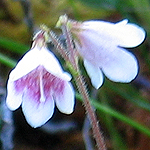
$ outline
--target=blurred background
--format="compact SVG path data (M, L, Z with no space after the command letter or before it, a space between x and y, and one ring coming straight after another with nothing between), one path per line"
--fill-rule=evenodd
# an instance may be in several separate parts
M60 15L67 14L72 19L81 21L94 19L115 22L121 21L126 18L131 22L137 24L145 29L147 33L147 37L141 46L128 50L133 52L139 61L139 73L135 80L128 84L115 83L110 81L106 78L103 86L98 90L93 89L84 69L81 61L81 67L88 86L89 94L92 99L92 103L96 110L97 116L99 120L100 127L103 133L108 150L150 150L150 69L150 0L0 0L0 105L0 133L1 149L6 150L71 150L95 150L95 143L92 137L91 131L88 119L86 117L81 97L77 92L76 97L76 104L74 113L70 115L65 115L56 110L51 120L40 128L34 129L29 126L25 120L21 110L19 109L13 112L9 111L5 105L6 89L6 84L9 73L24 53L28 51L31 45L33 34L38 28L40 24L44 24L51 28L60 37L62 32L54 27ZM61 57L55 51L52 44L49 45L50 50L54 52L60 60L64 63ZM74 85L74 80L72 82Z

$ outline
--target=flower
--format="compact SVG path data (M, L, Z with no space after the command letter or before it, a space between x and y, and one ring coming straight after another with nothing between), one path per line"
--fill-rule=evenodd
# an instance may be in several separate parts
M57 26L61 26L64 22L69 28L72 34L75 38L75 44L79 54L83 57L84 61L84 65L94 87L97 89L103 84L103 73L108 78L113 81L118 82L129 82L133 80L136 76L138 72L138 64L136 59L134 55L130 52L124 49L123 47L128 48L132 48L137 46L142 43L145 38L145 31L140 27L135 24L129 23L127 19L124 20L117 23L113 23L102 21L86 21L82 23L81 22L77 22L70 20L66 21L66 16L61 16L59 22L58 20Z
M6 104L10 110L15 110L21 106L26 119L29 124L33 127L38 127L42 125L48 121L52 117L54 110L55 102L58 109L62 112L68 114L72 113L74 108L74 91L72 86L70 82L71 78L70 74L63 71L58 61L52 53L47 49L45 39L45 32L41 30L36 35L33 42L32 47L18 63L16 67L12 70L9 76L7 87L7 95Z

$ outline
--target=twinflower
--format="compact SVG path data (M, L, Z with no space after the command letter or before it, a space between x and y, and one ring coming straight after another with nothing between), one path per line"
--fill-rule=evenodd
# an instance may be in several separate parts
M92 21L78 22L71 20L67 20L67 16L61 16L56 26L61 26L66 23L75 40L75 45L79 53L84 59L84 65L94 87L98 89L103 83L104 79L103 74L108 78L113 81L118 82L129 82L133 80L136 76L138 72L138 64L136 59L134 55L130 52L123 48L132 48L137 46L142 43L145 38L145 31L140 27L135 24L129 23L127 19L124 20L117 23L112 23L104 21Z
M33 127L38 127L42 125L48 121L52 117L54 110L55 104L60 111L66 114L69 114L73 112L74 104L74 91L72 86L70 82L71 78L69 73L63 71L58 61L54 55L47 49L46 42L46 32L41 30L35 35L34 40L32 47L18 63L14 69L10 73L7 86L7 97L6 101L7 105L10 110L15 110L21 106L26 119L29 124Z

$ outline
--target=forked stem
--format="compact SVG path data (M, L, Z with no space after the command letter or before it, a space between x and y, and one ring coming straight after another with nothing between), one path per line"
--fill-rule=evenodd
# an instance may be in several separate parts
M91 125L93 131L93 135L96 141L97 146L98 150L106 150L106 148L105 144L104 139L100 130L98 122L93 108L90 102L89 96L86 88L85 83L80 72L80 70L78 64L78 60L75 49L74 48L74 44L73 44L71 35L68 28L67 29L67 25L64 24L60 27L62 27L62 31L66 39L67 50L64 50L65 48L60 44L58 40L55 39L53 35L51 35L53 44L55 45L58 50L58 52L62 55L66 62L68 66L68 67L73 75L76 81L76 84L80 93L82 96L86 112L88 115ZM68 55L64 52L68 51ZM51 31L50 34L52 33Z
M72 72L75 78L78 89L83 98L83 100L86 112L87 113L92 127L93 133L94 138L95 138L98 150L106 150L106 148L105 144L104 139L101 132L100 131L99 125L93 108L90 102L88 93L86 88L85 83L80 72L80 70L78 64L78 59L76 59L75 50L73 46L72 38L71 33L70 34L68 27L67 29L67 25L63 25L62 28L63 33L66 38L66 40L67 48L70 53L70 62L72 65L72 69L70 70L74 69L74 71Z

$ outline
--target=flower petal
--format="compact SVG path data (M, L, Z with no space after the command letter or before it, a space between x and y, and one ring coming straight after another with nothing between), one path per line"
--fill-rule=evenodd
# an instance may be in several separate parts
M75 98L74 90L70 82L63 81L62 83L61 81L59 85L57 85L57 90L55 90L54 97L57 107L60 111L66 114L71 114L73 112L74 108L74 102L75 104L74 96Z
M15 89L15 84L14 86L15 83L9 79L7 85L7 96L6 101L7 107L11 110L16 110L21 105L22 101L22 93L18 93Z
M108 56L112 54L116 47L111 39L109 39L102 37L97 34L97 32L94 32L90 30L85 30L81 32L80 32L78 36L79 40L79 42L75 42L77 49L82 57L95 66L99 66L101 69L102 64L106 61Z
M50 97L42 102L41 101L36 99L36 96L34 100L32 96L31 97L29 92L27 89L23 96L22 109L24 114L27 121L31 126L35 128L38 127L39 127L45 123L52 117L54 110L54 101L52 97Z
M63 71L59 62L56 58L50 51L45 48L43 48L41 49L41 53L40 57L41 55L41 60L42 64L48 72L49 72L55 76L64 80L69 81L71 80L71 75L68 73Z
M135 78L138 72L138 64L136 59L132 53L128 52L122 48L116 47L115 51L109 55L107 61L103 64L102 69L105 75L111 80L117 82L129 82Z
M97 33L101 37L108 39L112 41L118 45L124 47L135 47L142 43L145 38L145 33L144 29L135 24L130 23L129 24L127 19L123 20L118 23L113 23L102 21L87 21L83 22L83 27L81 28L85 29L90 30Z
M91 30L87 30L80 32L79 36L80 44L76 43L77 48L82 57L95 66L98 66L105 74L108 78L114 81L119 82L129 82L133 79L134 79L137 74L138 70L138 66L136 58L129 52L128 52L124 49L115 45L111 39L104 38L99 36L96 32L92 32Z
M10 74L9 78L13 81L18 79L27 74L34 69L39 65L40 61L39 53L37 48L33 48L35 49L32 49L25 54L23 58L19 61L17 65L12 71Z
M99 67L92 65L91 63L84 59L84 65L88 74L91 79L92 84L97 90L103 83L103 75Z
M116 36L119 40L119 46L126 47L135 47L142 43L144 41L145 37L145 33L144 29L135 24L130 23L122 25L124 24L121 23L125 21L124 19L122 22L115 24L115 32L116 32L114 36Z

